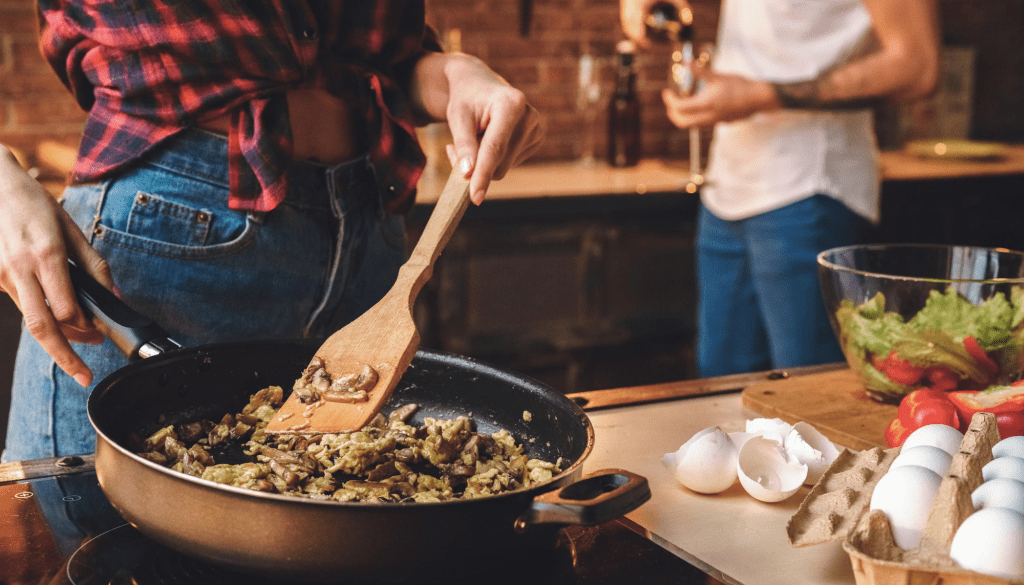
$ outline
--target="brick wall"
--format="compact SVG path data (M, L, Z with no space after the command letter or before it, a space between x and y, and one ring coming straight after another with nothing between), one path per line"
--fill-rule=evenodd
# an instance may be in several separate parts
M527 36L522 36L520 29L522 2L487 0L428 0L428 22L435 26L446 40L453 28L461 31L461 50L482 58L499 73L527 94L529 100L540 112L548 136L534 159L571 159L581 154L581 130L585 129L586 119L577 109L578 64L581 55L590 54L596 58L602 87L595 150L600 159L605 151L607 138L605 134L606 101L614 82L613 57L616 43L624 37L619 25L619 0L532 0L532 16ZM667 47L653 47L638 54L638 90L642 109L641 124L643 156L685 157L688 151L687 137L672 126L665 116L660 94L667 81L671 50ZM713 42L718 18L718 0L694 0L695 35L698 42Z
M37 41L37 24L34 0L0 0L0 142L19 150L33 167L37 162L35 156L38 144L47 140L55 140L72 145L76 144L85 116L41 56Z
M618 0L427 0L428 19L447 39L456 28L461 34L461 49L484 59L496 70L524 92L540 112L548 136L534 160L570 159L580 155L585 118L576 108L579 57L587 52L598 59L602 93L597 120L593 125L598 157L605 151L604 104L612 85L614 44L623 37L619 27ZM74 145L84 116L38 53L34 0L0 0L0 142L19 148L31 156L40 142L49 138ZM1024 110L1019 107L1020 88L1024 81L1024 7L1020 0L987 0L982 11L972 0L941 0L946 42L977 46L977 93L972 138L1024 142ZM687 137L668 123L659 94L666 81L670 49L661 47L640 52L638 86L642 107L642 145L644 156L687 157ZM693 0L697 42L713 41L717 24L719 0ZM519 34L522 4L533 5L528 35Z

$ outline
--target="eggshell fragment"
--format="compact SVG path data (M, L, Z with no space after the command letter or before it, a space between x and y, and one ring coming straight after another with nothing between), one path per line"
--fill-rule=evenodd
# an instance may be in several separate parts
M805 483L809 485L814 485L839 455L838 448L821 433L811 425L805 422L799 422L794 425L785 439L784 446L786 451L792 455L800 462L808 466L808 473Z
M727 490L737 480L737 451L731 439L718 427L714 425L695 434L674 453L663 455L663 464L674 470L676 479L684 486L698 493L712 494Z
M791 431L793 426L778 418L769 419L767 418L748 419L745 425L746 432L773 440L783 446L785 439Z
M982 475L985 481L987 481L998 478L1006 478L1013 479L1024 482L1024 459L1007 456L994 459L982 467Z
M741 432L733 432L727 434L733 442L738 452L741 450L746 441L753 437L759 436L753 433Z
M998 458L1006 456L1010 456L1024 459L1024 436L1012 436L1001 440L992 447L993 458Z
M932 470L917 466L908 466L891 468L876 484L870 500L870 509L883 511L888 519L895 544L902 549L908 550L916 548L919 544L931 510L932 503L941 483L941 477Z
M996 478L982 483L972 494L972 502L976 510L988 508L1008 508L1024 514L1024 482L1007 478Z
M952 456L958 452L964 435L957 429L943 424L930 424L918 428L909 435L901 448L905 450L920 445L928 445L940 448Z
M738 474L742 487L753 497L761 501L770 503L785 500L797 492L807 478L808 467L786 452L779 442L759 436L748 439L739 453L738 464Z
M900 453L893 462L890 468L898 467L906 465L915 465L929 469L937 473L940 477L945 475L949 468L952 461L952 456L942 449L928 445L919 445L906 449L901 449Z
M1012 580L1024 579L1024 514L1003 508L986 508L971 514L961 525L952 539L949 556L962 567L976 572Z

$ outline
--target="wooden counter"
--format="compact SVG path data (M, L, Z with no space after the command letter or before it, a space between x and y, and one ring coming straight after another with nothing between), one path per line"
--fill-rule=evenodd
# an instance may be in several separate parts
M685 187L689 173L687 164L650 159L641 161L636 167L614 168L602 163L586 165L574 161L552 162L526 164L511 170L502 180L492 182L488 195L488 200L504 200L530 198L681 192ZM434 203L443 188L448 169L442 168L436 170L428 169L419 183L418 203Z
M689 169L687 162L649 159L641 161L636 167L614 168L600 162L587 166L574 161L529 163L511 170L504 179L492 183L488 197L492 200L502 200L530 198L682 192L688 179ZM960 178L1024 174L1024 145L1006 145L1007 156L993 160L968 160L925 158L902 151L883 151L880 155L882 181L899 181ZM418 203L432 204L443 188L448 169L435 166L425 173L419 185Z
M880 162L883 180L888 181L951 179L1005 175L1024 174L1024 145L1005 145L1006 156L989 160L973 160L926 158L914 155L904 151L890 151L882 152Z

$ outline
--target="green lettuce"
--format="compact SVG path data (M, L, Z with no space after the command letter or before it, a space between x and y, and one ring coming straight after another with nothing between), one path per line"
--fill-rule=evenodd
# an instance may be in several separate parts
M935 330L944 331L957 341L961 341L968 336L973 336L983 349L990 351L1011 345L1014 341L1012 334L1015 324L1019 324L1021 316L1019 309L1015 309L1002 293L998 293L978 305L972 305L951 288L944 293L932 290L924 307L908 323L911 328L918 331Z

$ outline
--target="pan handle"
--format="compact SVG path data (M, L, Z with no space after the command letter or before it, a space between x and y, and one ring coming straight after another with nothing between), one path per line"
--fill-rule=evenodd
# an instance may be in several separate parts
M69 261L69 271L79 304L96 325L132 362L180 347L165 330L148 318L136 312L72 261Z
M514 526L516 533L523 533L530 525L543 524L582 525L596 525L615 519L637 508L650 499L651 494L647 479L634 473L619 469L605 469L593 473L576 482L536 497L528 510L517 519Z

